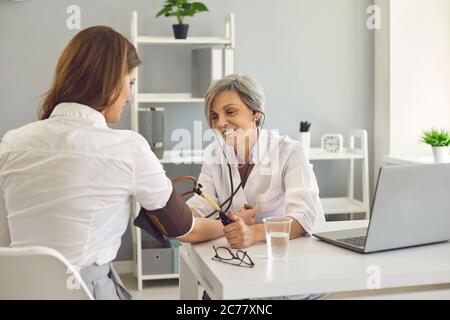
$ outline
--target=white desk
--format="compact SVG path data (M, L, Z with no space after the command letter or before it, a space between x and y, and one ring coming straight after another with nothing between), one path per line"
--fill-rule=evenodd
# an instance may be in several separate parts
M239 299L323 292L331 293L368 290L367 283L371 275L368 271L370 266L377 266L381 272L381 289L440 284L450 284L450 242L369 254L361 254L331 245L310 236L290 241L289 260L270 261L266 259L266 246L263 242L246 249L256 266L252 268L238 267L211 260L214 253L212 245L226 245L226 239L222 238L196 245L184 245L180 250L180 299L198 299L198 281L203 286L212 299ZM367 220L361 221L328 222L317 231L325 231L363 227L367 226ZM443 290L444 297L450 298L450 289Z

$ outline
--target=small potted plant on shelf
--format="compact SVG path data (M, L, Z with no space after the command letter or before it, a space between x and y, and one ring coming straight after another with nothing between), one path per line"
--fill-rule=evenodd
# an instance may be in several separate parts
M421 141L432 146L432 149L435 163L440 163L449 162L450 158L449 154L450 150L450 136L449 132L443 129L439 130L432 128L431 130L423 132L422 139Z
M165 17L174 16L178 19L178 24L172 24L175 39L186 39L188 31L189 25L187 24L183 24L183 19L187 16L193 17L196 13L201 12L208 11L208 9L203 3L199 2L188 2L188 0L165 0L164 7L156 14L156 18L164 14Z
M312 124L306 121L301 121L300 124L300 130L298 134L298 141L299 141L303 144L305 151L309 157L310 146L311 142L311 134L309 131L311 125Z

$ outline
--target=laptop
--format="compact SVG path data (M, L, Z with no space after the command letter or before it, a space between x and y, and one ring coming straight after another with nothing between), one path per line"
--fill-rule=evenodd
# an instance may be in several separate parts
M410 165L402 166L385 166L380 168L374 199L372 204L370 221L368 228L336 231L331 232L316 233L312 234L319 239L338 246L361 253L368 253L401 248L448 241L450 237L450 163L445 164Z

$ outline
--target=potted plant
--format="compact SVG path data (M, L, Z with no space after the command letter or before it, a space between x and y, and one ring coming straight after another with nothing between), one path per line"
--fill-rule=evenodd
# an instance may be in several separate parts
M423 132L422 139L421 141L432 146L432 149L435 163L440 163L449 162L450 142L450 136L449 132L443 129L439 130L432 128L431 130Z
M201 12L208 11L208 9L203 3L199 2L188 2L188 0L165 0L164 7L156 14L156 18L164 14L165 17L174 16L178 19L178 24L174 24L172 25L175 38L178 39L186 39L188 31L189 25L187 24L183 24L183 19L187 16L193 17L196 13Z
M300 141L303 145L309 159L309 155L311 140L311 134L309 131L311 125L312 124L306 121L301 121L300 124L300 130L298 134L298 141Z

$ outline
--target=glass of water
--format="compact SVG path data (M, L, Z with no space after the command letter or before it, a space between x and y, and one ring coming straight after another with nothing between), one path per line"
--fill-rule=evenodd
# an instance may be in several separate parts
M268 259L284 259L288 257L289 239L291 223L292 222L291 218L285 217L268 217L263 219L265 229Z

